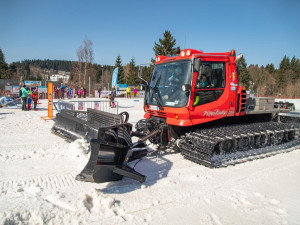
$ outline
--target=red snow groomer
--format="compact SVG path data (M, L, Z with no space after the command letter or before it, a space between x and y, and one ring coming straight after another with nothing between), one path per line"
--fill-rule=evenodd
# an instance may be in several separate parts
M224 53L206 53L192 49L184 49L176 56L156 56L154 69L149 81L144 81L147 83L144 101L145 118L137 123L134 131L131 130L131 124L126 123L128 119L128 114L115 115L94 110L89 110L84 114L75 111L65 110L57 114L56 122L51 131L71 140L84 137L91 142L91 156L87 165L77 179L85 181L100 182L120 179L124 175L142 182L147 178L128 166L127 162L137 159L147 155L145 140L149 139L153 143L158 145L158 149L173 149L181 153L184 157L196 163L210 167L218 167L223 166L232 159L246 158L254 155L273 154L279 150L274 147L272 151L263 147L291 142L295 144L294 140L299 134L299 119L288 116L279 116L279 109L274 107L274 98L251 98L247 97L246 89L238 85L239 72L236 65L241 56L236 57L235 49ZM137 136L141 139L136 143L131 143L131 136ZM138 75L142 79L142 65Z

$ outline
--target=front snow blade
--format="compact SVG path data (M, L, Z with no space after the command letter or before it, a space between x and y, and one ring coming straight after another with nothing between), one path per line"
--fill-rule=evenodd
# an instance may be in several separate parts
M61 110L61 112L56 114L56 122L52 128L53 133L70 141L73 141L79 138L83 138L90 142L90 149L91 153L90 158L87 164L80 174L76 178L77 180L96 183L120 180L124 176L134 179L140 182L145 182L146 177L128 166L127 167L127 162L140 158L146 155L145 151L141 152L138 154L132 150L133 146L130 132L132 129L132 125L128 123L124 123L124 119L122 114L118 115L88 108L86 112L71 110ZM127 115L125 122L128 118L128 117Z
M73 141L77 139L84 138L89 129L87 123L87 118L88 116L86 111L65 110L61 110L61 112L56 114L56 120L54 125L51 130L54 134L63 138L69 141Z
M91 139L90 149L91 153L90 158L87 164L80 174L76 176L76 180L88 182L93 182L97 183L114 181L121 180L124 175L132 179L136 180L140 182L145 182L146 177L128 166L127 163L130 158L132 154L132 144L131 137L129 133L131 126L130 124L119 124L121 125L110 126L112 127L99 128L99 139Z
M61 112L56 114L56 121L52 129L52 133L64 138L69 141L73 141L77 139L84 138L89 142L92 139L97 139L99 134L98 135L99 128L103 127L107 127L123 123L122 122L122 115L118 115L88 108L87 111L65 110L61 110Z

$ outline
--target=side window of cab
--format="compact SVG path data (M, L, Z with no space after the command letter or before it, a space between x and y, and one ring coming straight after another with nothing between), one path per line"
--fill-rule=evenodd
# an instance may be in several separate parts
M225 86L225 72L226 74L225 67L225 63L223 62L202 62L201 66L200 67L200 71L197 77L196 84L196 89L195 98L193 104L193 106L197 106L201 105L215 101L223 94Z

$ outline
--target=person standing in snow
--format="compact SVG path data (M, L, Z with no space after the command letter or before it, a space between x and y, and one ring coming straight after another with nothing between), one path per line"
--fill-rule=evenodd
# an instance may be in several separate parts
M70 87L68 87L67 92L67 98L70 99L71 97L72 92L72 88Z
M127 98L131 98L130 91L131 93L131 89L128 85L126 89Z
M116 107L114 100L116 95L116 91L114 86L113 85L110 95L111 106L112 108Z
M63 83L61 83L61 88L60 86L61 92L61 98L64 99L64 91L66 87L66 86L63 85Z
M81 88L79 88L77 92L78 92L78 98L81 98Z
M59 98L58 97L58 89L55 85L54 87L55 99Z
M30 94L27 98L27 109L30 110L31 110L31 105L32 101L31 96Z
M100 98L102 90L102 86L100 86L98 90L99 98Z
M85 99L87 96L87 92L86 88L83 88L83 93Z
M32 110L37 111L36 106L37 106L38 96L38 92L36 88L32 94L32 99L34 103L34 109Z
M26 107L27 101L27 95L29 92L29 88L26 88L26 85L23 85L22 89L21 87L22 93L22 97L21 95L22 99L22 109L23 111L27 111L27 105Z

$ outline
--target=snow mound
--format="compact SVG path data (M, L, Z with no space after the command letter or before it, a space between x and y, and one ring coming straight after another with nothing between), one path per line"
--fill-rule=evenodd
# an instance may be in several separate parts
M90 155L89 144L85 139L78 139L68 145L70 146L68 148L69 157L77 161L78 163L78 168L82 170L87 163L89 159Z

